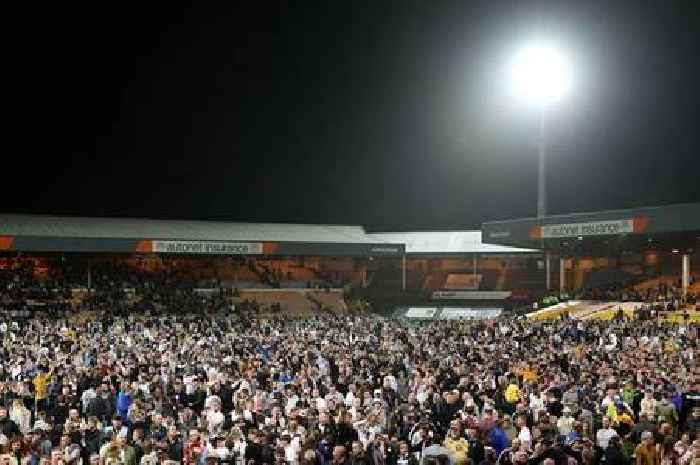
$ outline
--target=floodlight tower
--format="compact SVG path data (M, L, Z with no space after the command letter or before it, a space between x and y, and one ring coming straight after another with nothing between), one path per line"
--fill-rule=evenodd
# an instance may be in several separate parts
M569 64L564 54L552 45L544 43L535 43L524 48L515 56L511 71L511 82L516 96L535 107L538 113L538 133L537 142L539 159L538 174L537 207L537 217L540 221L547 215L546 162L547 137L546 130L548 113L553 106L564 98L571 87L571 74ZM546 281L548 291L550 286L549 256L546 254Z

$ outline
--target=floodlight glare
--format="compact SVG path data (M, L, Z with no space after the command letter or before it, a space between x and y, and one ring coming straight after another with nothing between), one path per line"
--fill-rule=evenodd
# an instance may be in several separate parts
M523 49L516 55L512 65L511 76L514 93L519 97L530 103L543 106L555 103L567 94L571 85L571 75L569 63L564 55L553 46L545 44L536 44Z

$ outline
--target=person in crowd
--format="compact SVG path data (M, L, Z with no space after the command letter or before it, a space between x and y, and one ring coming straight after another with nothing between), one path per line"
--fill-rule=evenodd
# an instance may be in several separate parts
M609 439L608 447L604 450L604 459L605 465L628 465L628 459L625 451L621 443L619 436L614 436Z
M612 427L610 419L607 415L602 418L602 423L601 428L597 431L596 436L596 444L601 450L605 451L608 447L611 438L618 436L617 431Z
M634 452L635 458L635 465L659 465L659 456L658 451L654 442L654 437L652 433L648 431L644 431L641 435L641 443L636 447Z
M461 420L456 419L451 422L449 431L444 443L444 447L450 451L453 461L455 465L466 465L469 460L468 451L469 453L469 444L463 436L462 431Z

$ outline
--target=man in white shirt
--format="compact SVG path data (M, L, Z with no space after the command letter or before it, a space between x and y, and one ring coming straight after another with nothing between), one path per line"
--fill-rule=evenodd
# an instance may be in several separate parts
M607 449L611 437L618 436L616 431L611 427L609 418L606 415L602 420L602 428L597 432L596 437L596 444L603 450Z
M531 433L527 425L527 421L525 415L519 415L516 419L516 425L519 430L518 436L517 437L522 445L526 450L530 450L532 438Z
M571 432L573 428L574 420L571 415L571 410L568 406L563 409L563 416L558 420L557 425L558 430L560 436L568 436Z
M321 397L318 389L313 389L312 394L312 403L315 403L316 409L319 411L328 409L327 408L327 404L325 399Z
M187 395L191 395L195 392L195 387L194 382L197 377L196 375L189 375L183 377L183 382L185 386L186 390L185 391Z
M533 414L534 421L539 421L539 413L545 409L545 403L542 394L532 392L529 397L530 402L529 403L529 407Z
M354 383L353 383L348 386L348 391L345 397L345 405L349 408L353 406L353 402L355 398L356 387Z

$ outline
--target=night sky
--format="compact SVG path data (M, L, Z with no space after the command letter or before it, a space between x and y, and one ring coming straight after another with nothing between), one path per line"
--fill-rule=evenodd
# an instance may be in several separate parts
M571 95L550 112L549 212L564 213L700 200L699 168L700 112L700 13L680 2L487 1L305 1L251 2L214 9L202 2L191 8L103 2L90 6L61 2L51 7L23 1L3 13L3 127L2 184L3 212L247 221L362 224L374 230L477 228L485 221L534 215L536 203L536 112L512 99L507 87L507 60L524 44L538 36L560 45L570 56L576 72Z

